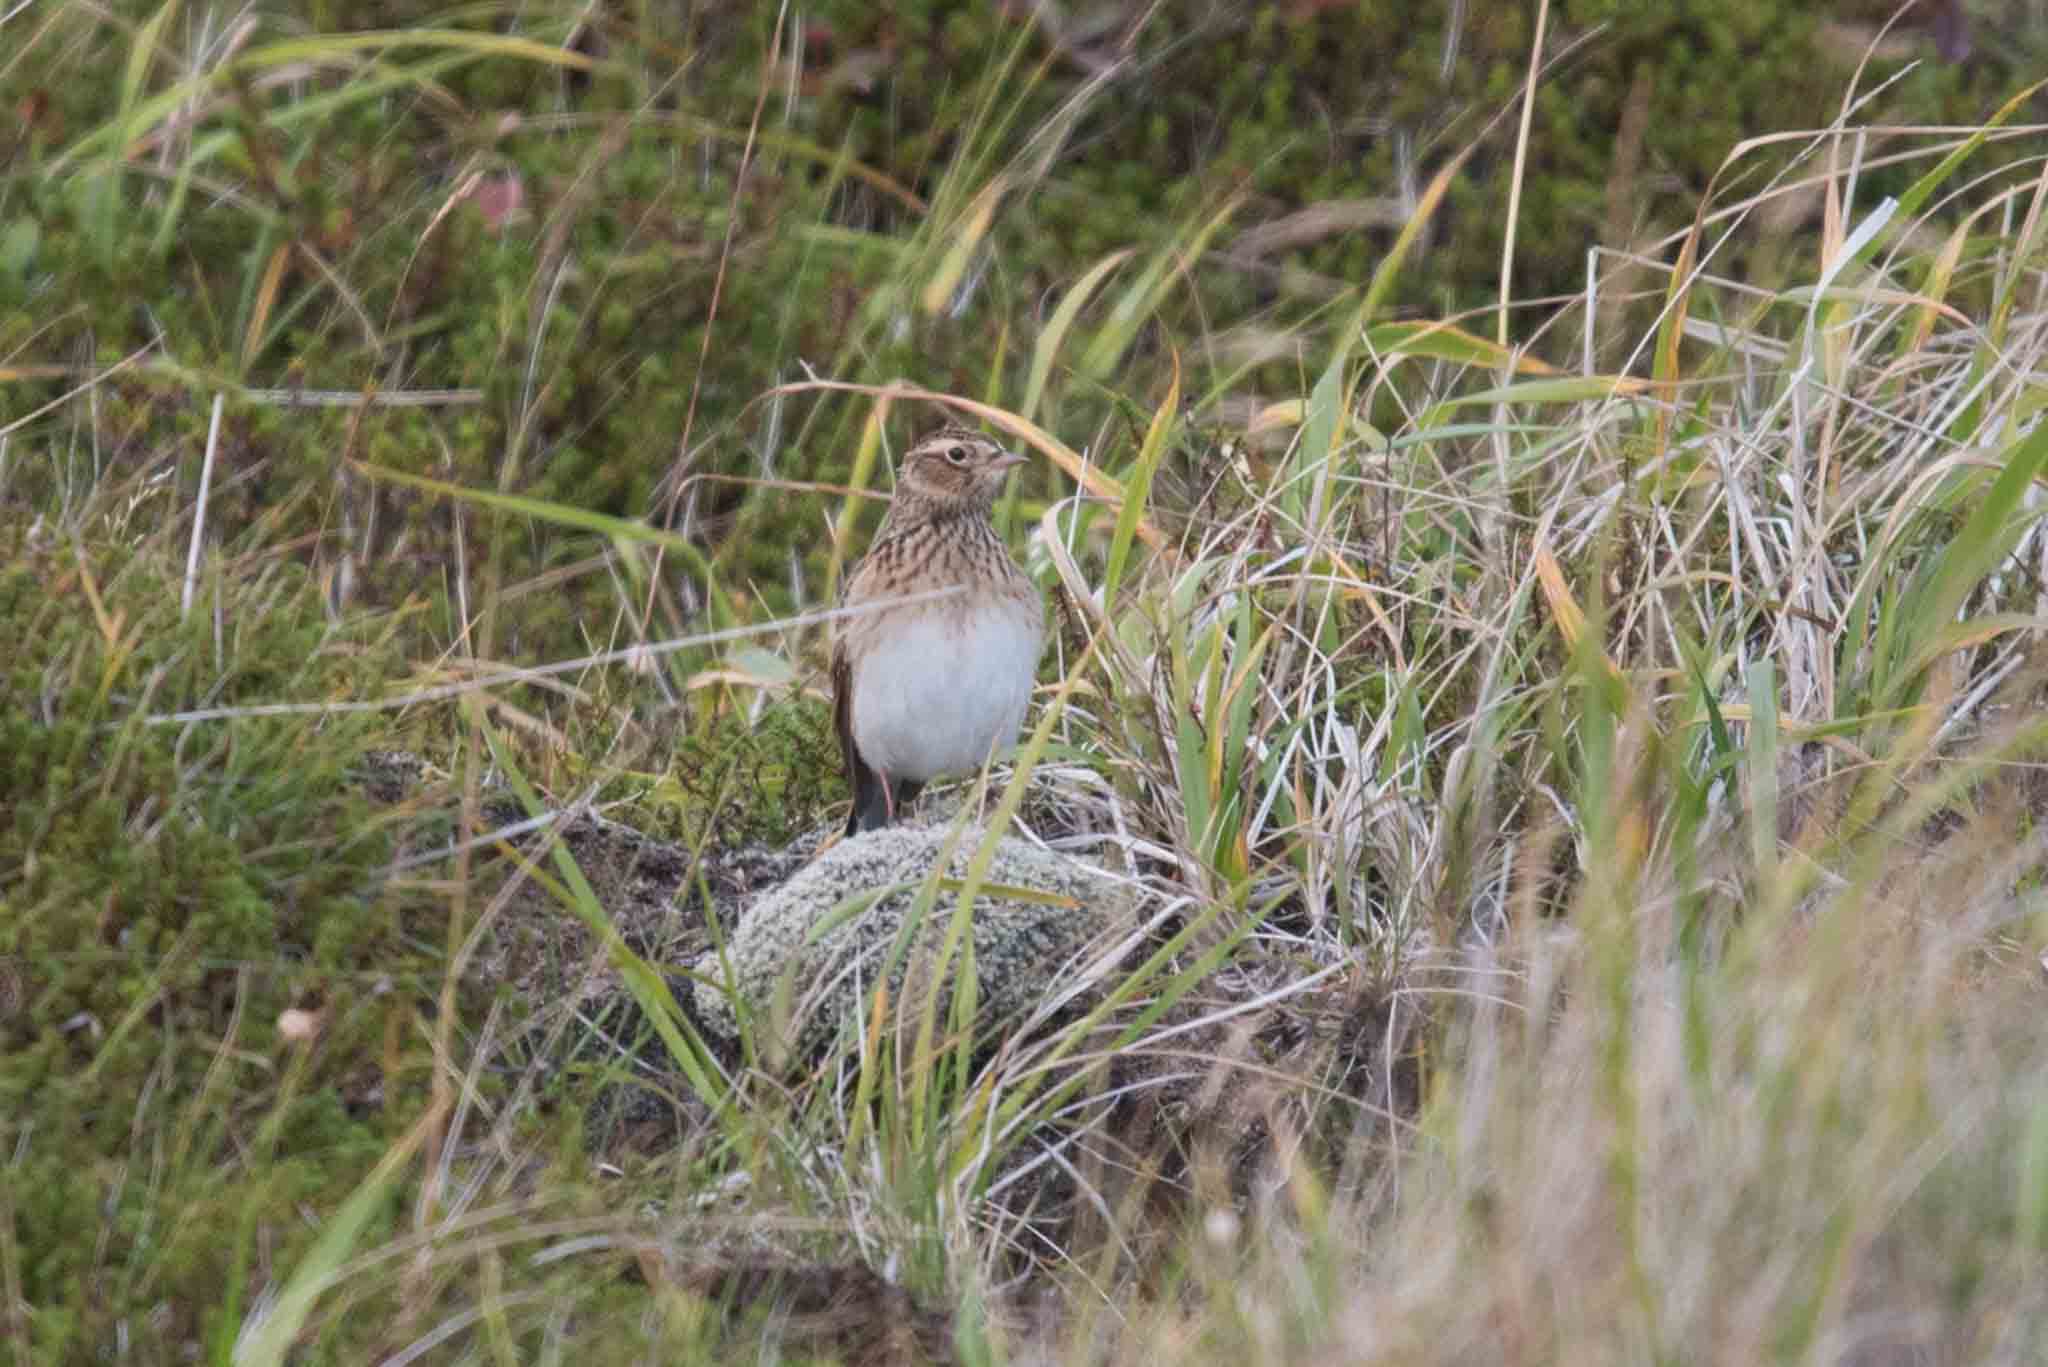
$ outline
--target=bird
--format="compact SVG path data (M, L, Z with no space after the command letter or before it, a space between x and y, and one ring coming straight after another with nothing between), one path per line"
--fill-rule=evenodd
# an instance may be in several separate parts
M991 523L992 506L1009 471L1025 459L972 429L949 422L919 439L903 457L891 505L868 550L844 583L841 607L871 609L840 619L834 634L831 669L835 725L853 798L846 836L886 826L936 776L976 769L1015 740L1034 681L1043 637L1043 603L1038 589L1014 559ZM944 596L895 601L942 591Z

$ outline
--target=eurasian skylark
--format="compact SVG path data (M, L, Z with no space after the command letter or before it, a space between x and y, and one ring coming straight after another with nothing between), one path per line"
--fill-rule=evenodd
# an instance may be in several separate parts
M1043 634L1043 604L1035 585L1019 568L991 524L990 513L1007 471L1023 460L971 429L948 424L921 439L902 460L893 502L868 551L843 587L842 607L881 606L841 621L835 636L832 664L835 720L854 797L847 835L884 826L937 775L976 769L1014 742L1033 683ZM947 595L888 606L895 599L942 590Z

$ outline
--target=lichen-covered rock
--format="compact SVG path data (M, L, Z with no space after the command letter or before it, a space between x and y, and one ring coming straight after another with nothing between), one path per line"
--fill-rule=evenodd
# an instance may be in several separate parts
M728 1043L738 1032L731 1001L720 987L730 963L732 992L799 1057L810 1057L831 1041L841 1022L868 1002L929 876L951 843L946 877L963 880L984 836L978 829L887 827L842 841L750 907L726 945L725 964L715 951L696 960L690 1005L699 1024ZM1007 836L999 843L971 915L978 1022L991 1027L1045 1001L1058 972L1084 963L1125 902L1115 881L1102 872ZM889 975L891 1003L902 1003L908 982L913 1008L921 1012L924 990L959 904L958 886L940 886ZM940 996L940 1023L945 1022L960 956L956 951ZM1003 889L1030 889L1037 897L1006 896Z

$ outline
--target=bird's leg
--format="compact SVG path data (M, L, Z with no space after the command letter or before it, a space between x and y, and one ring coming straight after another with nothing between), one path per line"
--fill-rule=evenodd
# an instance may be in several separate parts
M924 785L922 780L903 780L891 785L892 809L892 821L895 808L906 808L915 802Z
M865 764L856 754L852 760L851 778L854 799L845 834L851 836L889 824L893 818L892 785L884 773Z
M851 775L855 796L845 832L848 837L895 823L900 812L915 800L924 785L922 781L891 779L887 772L860 762L856 755Z

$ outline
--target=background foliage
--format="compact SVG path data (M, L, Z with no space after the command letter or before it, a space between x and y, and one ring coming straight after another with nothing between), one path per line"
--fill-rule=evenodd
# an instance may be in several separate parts
M829 5L783 17L783 46L764 68L777 11L451 11L403 3L227 16L173 4L15 16L22 44L0 72L0 96L18 116L0 192L0 353L73 368L8 385L14 415L51 403L87 364L140 360L99 392L119 441L101 465L180 445L179 489L191 495L209 391L476 391L454 404L341 412L234 403L215 514L225 537L284 502L286 532L326 529L311 553L349 553L349 588L383 604L435 586L453 553L446 510L350 480L342 458L636 516L683 475L843 478L853 435L844 418L770 421L758 397L806 365L838 379L912 378L939 391L1018 395L1030 319L1109 251L1172 249L1183 222L1226 214L1200 255L1201 297L1167 291L1129 361L1156 368L1171 335L1215 384L1285 397L1302 391L1300 343L1328 324L1327 301L1384 257L1430 176L1469 151L1397 297L1444 317L1493 297L1531 16L1519 7L1185 3L1099 8L1065 26L983 3ZM1743 133L1825 124L1873 33L1799 3L1559 6L1532 129L1514 279L1522 299L1580 290L1588 246L1636 251L1681 230ZM1969 61L1943 61L1926 24L1909 15L1863 78L1874 89L1910 59L1920 65L1880 103L1898 123L1968 122L2028 64L2030 32L2008 46L1987 16ZM695 486L692 525L735 579L775 585L817 507L720 481ZM914 307L905 293L974 208L966 188L1004 176L999 213L944 308ZM1766 288L1800 263L1786 247L1820 212L1814 196L1797 197L1726 265ZM578 544L481 525L468 551L516 576L576 561ZM534 648L565 642L589 602L575 585L520 628ZM734 186L758 96L762 111L748 178ZM414 39L353 48L336 34L410 32ZM555 54L503 53L488 40L515 35ZM449 621L444 587L424 622Z

